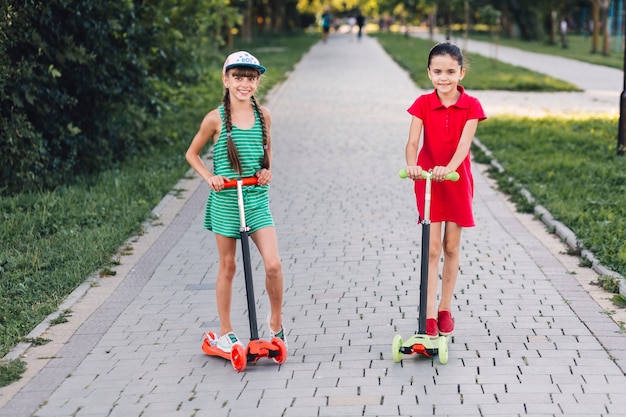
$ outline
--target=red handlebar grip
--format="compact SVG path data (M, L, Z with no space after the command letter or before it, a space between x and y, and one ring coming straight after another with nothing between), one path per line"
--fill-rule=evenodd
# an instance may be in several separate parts
M258 183L258 178L256 177L249 177L245 178L241 178L243 187L244 186L257 185ZM237 185L237 180L230 180L224 182L224 188L229 188L236 187Z

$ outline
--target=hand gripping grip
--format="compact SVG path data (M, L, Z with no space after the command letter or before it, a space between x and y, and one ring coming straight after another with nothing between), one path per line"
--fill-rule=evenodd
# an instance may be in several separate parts
M246 177L248 178L243 178L241 179L243 187L244 186L257 185L258 183L258 178L256 177ZM229 188L236 187L237 185L237 181L239 180L233 179L224 182L224 188Z
M456 171L455 173L454 171L449 173L445 176L445 180L456 181L460 178L460 176ZM404 178L403 179L408 177L408 175L405 168L404 168L400 170L398 174L400 178ZM432 173L426 171L422 171L422 178L425 179Z

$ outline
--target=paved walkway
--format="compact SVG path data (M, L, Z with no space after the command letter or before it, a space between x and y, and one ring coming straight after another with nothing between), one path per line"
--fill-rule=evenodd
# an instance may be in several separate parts
M437 416L474 417L626 415L626 336L584 289L570 269L531 232L476 167L476 227L463 232L462 263L454 304L457 329L451 340L448 364L421 357L407 357L399 364L391 359L391 340L397 332L408 338L416 329L419 271L419 236L411 184L395 176L404 163L404 147L410 119L405 110L421 92L372 38L349 42L347 36L333 36L327 43L314 46L283 85L272 92L266 101L273 114L274 176L271 195L285 272L285 323L288 328L290 354L283 366L262 360L238 374L226 360L206 356L200 351L201 333L218 327L214 298L217 255L213 235L201 229L201 216L208 188L195 177L181 180L178 195L166 198L155 210L161 219L146 229L146 234L129 242L135 252L123 258L116 277L89 281L67 304L73 311L68 323L53 327L42 334L54 342L24 352L30 368L23 380L0 391L0 415L13 417L192 416ZM233 321L240 336L248 334L243 279L239 276L234 288ZM259 257L253 250L253 272L257 278L257 313L262 319L268 310ZM266 325L260 322L260 336L267 337Z

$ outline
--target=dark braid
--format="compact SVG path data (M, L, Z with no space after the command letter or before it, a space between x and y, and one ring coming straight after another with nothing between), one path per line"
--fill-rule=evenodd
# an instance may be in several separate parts
M258 104L255 97L253 95L251 98L255 111L258 115L262 129L262 137L263 151L264 153L261 165L262 168L269 169L270 167L269 149L267 135L267 131L265 119L263 113Z
M225 119L225 124L227 136L227 153L229 162L232 168L236 171L241 174L242 173L242 169L237 148L233 141L231 136L232 128L231 113L229 91L228 89L225 89L225 93L223 98L223 102Z

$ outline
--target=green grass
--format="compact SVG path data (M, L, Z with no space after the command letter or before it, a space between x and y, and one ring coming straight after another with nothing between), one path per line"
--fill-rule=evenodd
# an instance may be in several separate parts
M502 190L511 194L522 210L529 210L519 191L519 185L529 191L537 204L544 206L555 218L573 231L579 240L580 246L592 252L601 263L622 275L626 275L626 209L624 202L626 194L626 157L617 156L617 117L562 118L556 117L532 118L499 116L490 118L480 124L477 135L481 142L492 152L494 157L505 169L504 175L491 171Z
M170 139L170 146L133 159L115 169L90 178L78 178L51 192L30 192L0 199L0 351L0 358L6 353L48 315L56 311L64 298L89 276L101 270L108 270L113 264L113 257L128 238L141 233L143 222L151 218L151 211L164 196L171 192L175 184L190 169L183 156L204 115L220 103L223 90L221 79L221 62L216 62L212 68L208 68L205 79L198 85L188 85L173 89L167 85L160 87L176 98L176 103L170 107L159 129ZM262 88L259 93L260 100L277 83L285 79L286 74L319 37L305 34L282 37L274 36L270 39L258 39L251 44L237 45L223 52L224 56L236 49L246 49L255 54L268 69L262 80Z
M468 70L462 84L469 90L499 90L529 92L534 91L548 92L553 91L579 91L577 87L569 83L520 67L497 61L478 54L468 54L464 57L467 62ZM411 77L420 88L429 89L433 86L427 76L426 68L429 50L436 42L425 39L410 37L397 33L379 33L374 34L388 54L403 68L408 71Z
M592 41L591 37L579 35L574 35L570 34L568 37L568 48L562 48L557 39L557 44L553 44L543 41L525 41L517 39L510 39L500 37L497 39L500 45L512 47L531 52L560 56L567 58L574 59L598 65L606 66L619 69L623 69L624 61L624 52L616 50L615 44L616 40L613 36L608 57L602 54L602 39L601 37L598 45L599 51L595 53L591 53L592 47ZM468 36L472 39L489 42L495 42L496 38L487 34L472 34ZM457 34L458 38L462 40L462 34Z
M25 362L15 359L12 360L3 362L0 363L0 387L6 386L10 384L14 381L19 379L21 375L26 371Z

